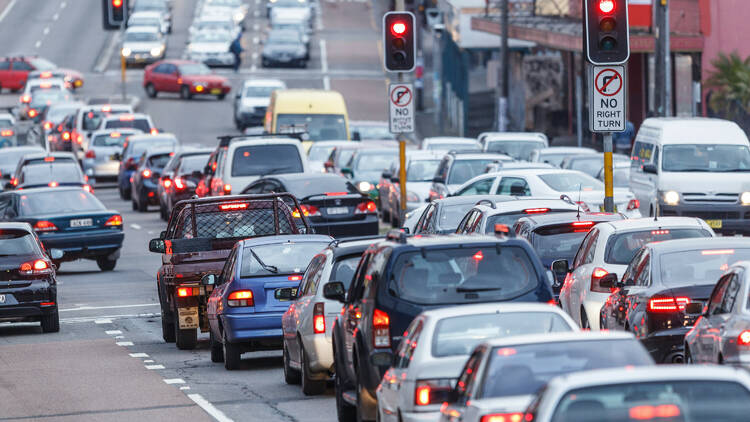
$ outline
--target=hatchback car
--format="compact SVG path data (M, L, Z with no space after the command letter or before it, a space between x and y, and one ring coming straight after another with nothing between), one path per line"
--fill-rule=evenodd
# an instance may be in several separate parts
M77 163L59 161L34 164L24 166L14 175L15 185L15 189L20 190L39 187L75 186L80 187L89 192L93 191L81 169Z
M426 205L418 217L414 230L410 231L414 234L444 234L455 233L458 225L470 209L479 203L488 201L494 203L515 200L516 198L508 196L494 195L466 195L468 196L450 197L432 201Z
M231 90L231 86L225 77L214 74L205 64L191 61L171 59L157 62L146 67L142 84L148 96L154 98L161 92L179 93L181 99L189 99L196 95L211 95L222 101Z
M155 135L145 134L132 135L126 140L121 154L116 157L120 162L118 173L118 188L121 199L126 200L131 199L132 185L132 177L138 166L138 161L143 153L150 148L167 148L176 149L178 142L174 135L165 133Z
M162 170L170 160L174 153L174 148L154 147L156 148L150 148L143 153L139 159L137 169L133 172L131 186L131 196L132 210L140 212L146 212L149 205L159 205L159 199L157 195L158 188Z
M123 114L110 115L103 118L99 130L117 129L135 129L145 133L155 134L159 132L155 126L150 116L146 114L136 113L132 114L126 113L121 113Z
M444 156L435 174L429 194L429 200L441 199L451 195L459 189L464 183L473 178L484 173L487 166L494 163L508 163L513 160L508 156L500 154L490 154L470 152L461 152L451 151Z
M132 129L111 129L93 132L81 164L84 172L92 184L100 181L109 180L113 180L117 178L120 162L117 158L122 151L127 138L133 135L142 133L140 131Z
M11 56L0 58L0 89L8 89L14 92L22 90L26 83L30 72L37 70L53 70L57 68L55 64L43 58L36 56Z
M568 214L579 211L579 207L571 201L559 199L539 199L531 197L519 197L503 195L496 196L507 199L502 201L492 200L480 200L470 209L466 213L457 225L455 232L462 234L489 234L494 232L496 224L503 224L512 228L520 218L538 215L552 215L560 213ZM470 195L471 198L475 198L479 195Z

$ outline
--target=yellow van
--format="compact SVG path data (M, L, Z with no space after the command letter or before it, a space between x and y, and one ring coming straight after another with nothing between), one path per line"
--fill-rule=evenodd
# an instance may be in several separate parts
M346 105L342 95L338 92L327 90L299 89L288 89L286 90L277 90L272 93L269 106L266 113L264 126L267 133L307 133L308 140L302 143L307 152L312 143L317 141L338 140L350 140Z

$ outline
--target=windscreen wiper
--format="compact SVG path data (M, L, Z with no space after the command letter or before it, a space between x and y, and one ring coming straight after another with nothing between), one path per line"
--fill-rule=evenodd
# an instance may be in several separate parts
M263 269L267 271L275 274L279 272L278 268L272 265L269 265L263 262L259 256L251 249L249 249L250 252L252 256L253 256Z
M476 292L493 291L502 290L502 288L500 287L474 287L476 288L468 287L460 287L460 286L456 288L457 293L458 292Z

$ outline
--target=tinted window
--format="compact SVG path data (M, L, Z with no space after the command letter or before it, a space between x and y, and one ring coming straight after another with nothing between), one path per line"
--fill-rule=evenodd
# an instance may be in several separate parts
M316 178L312 175L310 178L303 180L286 181L285 184L289 192L300 198L302 198L313 195L318 195L328 193L340 193L344 192L349 194L360 193L350 182L343 178Z
M20 71L28 71L33 70L31 65L23 61L14 61L13 64L13 70Z
M574 257L588 231L577 231L570 227L556 227L536 230L531 238L533 245L543 262L550 262L559 259L565 259L571 262Z
M143 132L148 132L152 129L147 119L140 118L142 119L124 120L113 120L107 121L106 125L104 129L129 128L134 128L139 130Z
M593 155L592 157L583 158L579 158L571 161L570 168L574 170L578 170L583 172L593 177L595 177L603 166L603 158L597 155Z
M361 254L357 254L340 258L334 263L329 280L342 282L347 290L348 290L361 257Z
M276 133L308 133L310 140L314 141L337 140L344 140L348 139L344 115L334 114L277 114L276 129Z
M235 151L232 163L231 175L234 177L243 176L250 176L285 173L299 173L303 172L303 165L297 147L293 145L254 145L248 146L238 147Z
M328 246L328 242L303 242L297 243L289 241L281 244L271 244L246 247L243 252L241 277L266 276L276 274L280 274L299 273L304 271L314 256L316 255Z
M458 226L462 219L466 214L474 205L472 202L467 204L443 205L440 209L439 217L437 221L437 225L440 230L455 230Z
M433 179L438 166L440 164L440 160L417 160L415 161L410 161L407 170L407 182L431 182Z
M126 31L124 41L127 42L152 42L157 41L161 38L157 32L142 32Z
M661 281L665 286L683 286L687 285L715 283L728 268L736 262L750 260L750 249L727 249L710 249L685 251L662 254L659 258Z
M94 137L92 145L94 146L117 147L122 147L125 141L125 136L114 136L111 134L105 134L103 135L98 135Z
M47 184L51 182L64 183L82 183L81 173L77 164L67 163L60 163L55 165L39 164L24 166L20 177L20 185L32 185Z
M101 123L102 118L104 115L104 113L99 111L89 111L83 114L82 125L84 130L95 130Z
M164 168L171 158L173 156L170 154L164 154L160 155L151 156L148 160L148 166L151 168L155 168L159 169Z
M523 211L518 211L501 214L497 214L489 216L487 220L487 225L485 229L486 233L490 234L494 233L495 224L504 224L508 226L508 227L512 227L520 218L529 216L529 214ZM549 210L548 213L565 212L570 213L572 210Z
M607 244L605 258L605 262L610 264L625 265L629 264L639 249L647 243L654 241L663 241L675 239L679 239L701 237L709 237L710 235L707 231L700 229L665 229L659 230L650 229L646 230L622 233L611 236Z
M21 216L49 215L70 213L77 212L85 212L105 210L104 205L96 198L88 192L81 190L49 190L51 191L28 193L19 195L19 208Z
M189 174L195 171L199 171L202 172L206 166L209 155L205 154L206 155L194 155L188 156L183 158L180 165L180 174Z
M333 146L321 146L313 145L310 149L308 153L308 159L312 161L326 161L335 147Z
M0 60L0 70L8 70L10 67L10 61L6 60Z
M147 141L132 143L132 147L128 153L129 156L137 157L143 154L147 150L150 148L173 147L175 144L174 140L168 139L154 139Z
M12 229L2 229L0 232L0 257L3 257L19 255L28 255L35 254L39 251L35 240L32 234L24 230Z
M245 88L244 97L259 97L266 98L270 96L272 92L278 89L284 88L280 86L250 86Z
M388 125L382 126L373 126L364 125L362 126L357 126L352 129L353 132L358 132L361 140L392 140L396 138L390 131Z
M474 159L472 160L455 160L451 169L447 182L447 184L462 184L476 176L483 174L486 166L496 160L492 159Z
M491 152L506 154L516 159L527 160L533 150L546 148L546 144L542 141L490 141L486 151Z

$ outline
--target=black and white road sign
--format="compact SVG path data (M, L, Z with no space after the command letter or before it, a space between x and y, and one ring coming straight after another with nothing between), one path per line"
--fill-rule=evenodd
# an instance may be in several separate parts
M604 66L590 66L591 70L589 82L590 90L590 119L590 131L595 132L620 132L625 130L626 126L626 75L624 66L616 65L608 65Z
M396 83L389 85L389 120L390 132L394 134L403 133L410 133L414 132L414 91L412 83Z

